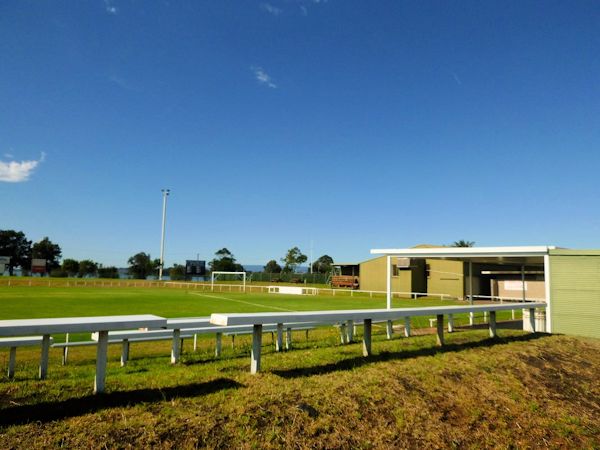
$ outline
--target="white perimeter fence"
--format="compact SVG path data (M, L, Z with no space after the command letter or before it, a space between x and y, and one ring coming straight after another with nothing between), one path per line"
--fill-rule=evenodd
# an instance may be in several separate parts
M0 287L20 287L24 286L35 287L89 287L100 288L123 287L154 288L168 288L218 292L242 292L269 293L269 285L259 285L225 284L217 283L213 286L209 283L197 283L168 281L164 282L141 280L116 280L110 279L102 280L68 279L64 280L56 279L13 279L7 276L4 280L0 276ZM375 291L310 287L319 295L359 297L375 297L386 296L386 291ZM421 297L433 297L442 300L469 300L468 296L463 299L445 293L409 292L392 292L392 298L410 298L417 299ZM473 295L473 301L491 301L503 303L504 301L515 302L534 302L545 301L545 299L539 298L507 297L478 295Z

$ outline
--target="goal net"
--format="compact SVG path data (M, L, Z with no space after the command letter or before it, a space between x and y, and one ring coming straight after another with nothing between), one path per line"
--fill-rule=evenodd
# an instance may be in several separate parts
M216 280L220 277L222 279L226 277L231 278L235 280L242 280L242 289L244 293L246 290L246 272L241 272L219 271L215 271L211 273L211 291L214 291L214 285Z

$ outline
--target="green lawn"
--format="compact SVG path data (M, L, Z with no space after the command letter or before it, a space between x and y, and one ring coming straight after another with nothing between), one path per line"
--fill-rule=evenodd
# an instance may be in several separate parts
M338 295L304 296L258 293L214 292L180 288L56 287L25 286L11 287L2 286L0 290L0 319L89 316L135 314L153 314L167 318L180 317L208 316L212 313L242 312L283 311L354 309L386 308L386 302L383 296L371 297L354 293L352 298L348 292L338 293ZM392 307L435 306L465 303L453 300L440 300L436 298L402 299L394 298ZM417 317L411 321L414 328L429 326L428 317ZM466 315L460 315L455 318L457 325L469 323ZM501 312L498 316L499 321L511 318L511 312ZM75 336L75 340L89 338L84 336ZM61 341L61 336L56 336L57 341Z
M249 375L250 336L237 337L235 347L224 341L222 358L214 359L214 337L201 338L197 352L186 342L180 364L169 364L170 342L132 343L130 363L124 368L119 367L119 345L110 346L106 395L91 396L96 354L93 347L71 348L68 366L61 366L61 350L51 349L48 381L36 380L40 349L28 348L18 350L15 380L0 376L0 448L130 448L231 448L437 448L441 447L504 448L598 448L600 444L600 409L596 399L600 397L600 341L561 336L529 335L520 331L499 329L500 339L488 339L486 330L463 330L447 335L446 347L438 348L433 334L386 340L384 326L374 325L373 356L362 358L359 328L356 344L340 345L338 331L330 325L311 331L308 337L302 332L294 332L294 350L277 354L268 335L263 339L262 374ZM385 308L385 298L362 296L287 296L272 294L214 293L172 288L118 288L0 287L0 315L2 319L40 317L152 313L168 317L203 316L216 312L373 308ZM447 305L455 302L424 298L416 300L394 299L393 307ZM8 351L0 350L0 368L6 369ZM430 326L425 318L414 318L413 326Z

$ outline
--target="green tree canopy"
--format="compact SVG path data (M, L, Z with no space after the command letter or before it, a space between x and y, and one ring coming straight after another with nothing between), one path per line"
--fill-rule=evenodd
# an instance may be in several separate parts
M215 253L216 258L209 262L209 267L212 272L217 271L227 271L231 272L238 271L244 271L243 266L237 263L235 258L233 254L226 248L222 248Z
M473 247L475 243L474 241L459 240L454 242L451 245L451 247Z
M77 275L79 272L79 261L73 259L67 258L63 260L62 267L63 271L66 272L69 277L73 277Z
M119 278L119 273L117 268L113 266L108 266L110 267L99 267L98 270L98 277L101 278L110 278L115 279Z
M129 266L128 271L130 275L137 279L146 279L149 275L153 274L155 270L159 267L160 263L159 259L152 260L150 254L146 254L145 252L140 252L135 255L129 258L128 262Z
M79 262L78 274L79 272L79 277L92 276L96 275L98 270L98 264L95 262L91 260L83 260Z
M10 275L12 276L15 267L20 267L24 269L29 269L30 265L31 247L31 241L28 240L23 232L12 230L0 230L0 256L6 256L10 257L10 261L8 267Z
M50 270L60 267L59 261L61 257L62 253L60 246L50 241L48 237L44 237L42 240L32 245L32 258L43 259L47 260L47 265Z
M264 267L264 272L267 273L280 273L282 272L282 268L275 260L271 260L267 262L267 263Z
M184 280L186 279L185 266L183 265L178 264L174 264L174 266L168 270L168 273L170 280L177 281Z
M283 272L290 272L295 273L298 266L307 261L307 256L303 254L298 247L294 247L289 249L284 258L280 259L284 264Z
M323 255L317 259L312 265L312 269L314 273L328 273L332 270L333 258L328 255Z

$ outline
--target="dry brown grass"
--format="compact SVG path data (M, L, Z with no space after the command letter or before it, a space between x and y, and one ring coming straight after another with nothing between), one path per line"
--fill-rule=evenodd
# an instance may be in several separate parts
M490 448L600 448L600 340L558 336L529 336L513 331L503 331L505 338L494 342L485 338L485 331L469 331L452 334L444 351L434 347L432 335L388 341L378 335L374 344L375 355L367 360L359 356L359 345L338 346L335 333L325 330L317 332L314 340L298 343L298 349L278 356L265 347L264 372L256 377L248 374L247 346L239 347L220 361L210 362L208 342L204 353L188 354L182 364L170 368L163 347L144 347L125 371L111 362L108 385L112 392L98 398L89 395L93 359L83 351L66 369L54 364L50 381L33 381L36 353L24 354L23 379L0 383L0 448L66 447L71 448L196 448Z

